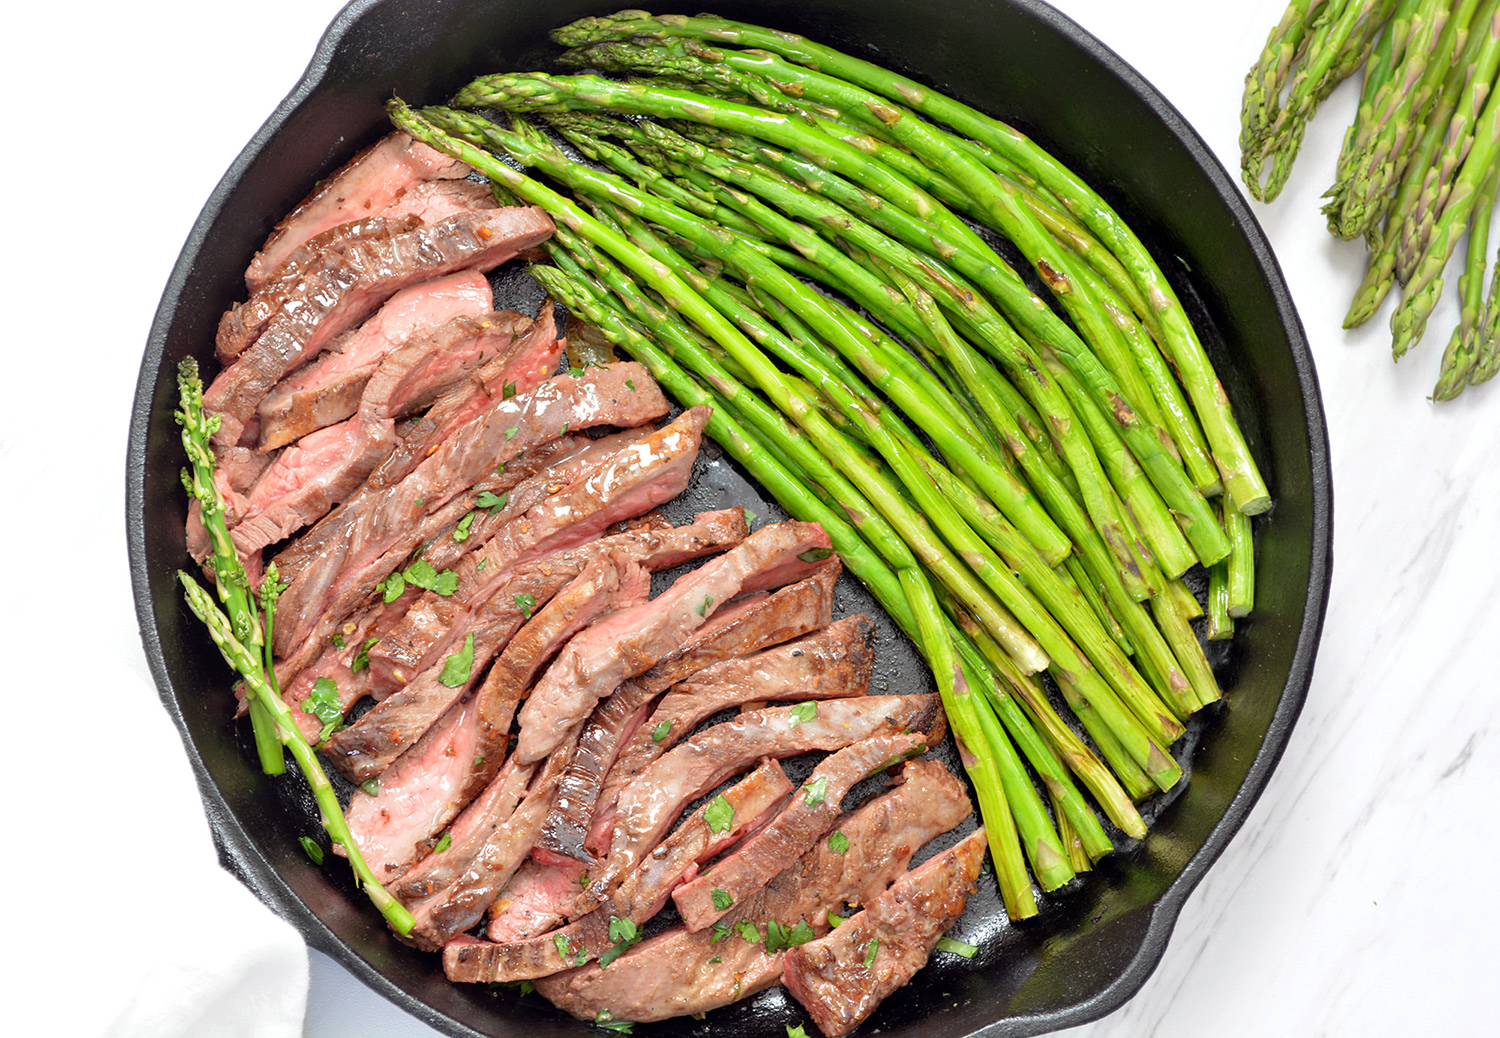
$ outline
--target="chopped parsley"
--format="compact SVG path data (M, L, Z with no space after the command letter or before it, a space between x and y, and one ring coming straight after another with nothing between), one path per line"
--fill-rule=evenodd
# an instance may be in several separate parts
M454 530L452 536L455 542L464 542L470 537L470 529L477 512L471 510L459 521Z
M612 946L599 957L600 968L605 968L632 946L641 940L641 935L636 924L631 919L611 916L608 931Z
M309 859L316 865L322 865L324 858L324 853L321 847L312 838L305 836L298 837L301 846Z
M748 920L741 920L734 928L735 932L739 934L741 938L750 943L756 944L761 943L761 935L754 923Z
M342 634L338 632L335 632L332 637L332 643L335 648L341 649L346 647L346 644Z
M466 637L462 649L446 658L438 679L445 687L454 688L466 684L470 677L474 656L474 636L470 632Z
M734 905L734 898L726 891L715 887L711 892L712 901L716 910L721 911L725 911Z
M652 732L652 738L653 742L661 742L668 736L671 726L670 720L664 720L655 726Z
M703 818L710 831L716 833L723 833L729 829L733 821L735 813L734 807L723 794L718 794L704 809Z
M705 617L708 611L712 608L714 600L711 596L705 595L703 602L696 608L696 612L699 617Z
M826 775L816 775L804 784L806 804L811 808L815 808L823 804L826 796L827 779Z
M711 944L717 944L721 940L733 932L733 928L727 923L721 920L713 923L712 928L713 935L711 939Z
M567 369L567 373L571 376L576 378L581 377L585 374L585 369L582 367L571 367Z
M818 704L814 701L805 701L791 708L789 716L789 723L791 727L810 722L818 716Z
M632 379L628 379L624 381L626 386L630 391L635 391L635 387L634 383Z
M847 836L840 831L835 831L828 837L828 846L831 851L838 854L844 854L848 851L850 844Z
M571 952L567 936L561 933L554 935L553 942L559 956L565 959L569 957Z
M878 938L873 938L866 946L863 962L864 967L868 969L872 966L876 958L879 948L879 942Z
M429 590L444 597L451 596L457 589L458 581L457 574L450 570L438 571L428 562L422 559L417 559L402 572L405 582L425 590Z
M499 495L487 490L477 495L475 501L476 507L488 509L493 513L497 512L505 507L508 502L508 492Z
M406 586L406 580L402 573L398 571L392 573L378 585L384 603L388 604L395 601L404 593Z
M513 595L513 601L516 606L522 613L525 618L530 619L536 604L536 600L534 595L524 593Z
M451 830L443 834L432 849L432 853L441 853L449 849L452 843Z
M515 382L504 382L502 389L502 400L508 400L515 396L517 391L517 386Z
M794 1027L790 1025L786 1025L787 1038L808 1038L804 1029L803 1025L798 1025Z
M977 946L963 942L953 938L941 937L935 946L937 950L959 955L966 958L973 958L978 950Z
M317 741L322 742L341 725L343 718L343 711L338 699L337 686L333 679L323 675L316 680L312 690L300 706L304 712L317 718L324 726Z
M626 1034L633 1033L633 1022L614 1019L608 1010L600 1010L594 1021L596 1025L602 1028Z
M806 943L812 940L817 935L805 920L800 920L789 928L774 921L768 921L766 928L765 951L770 954Z
M512 426L505 431L505 439L508 441L514 438L518 431L518 426Z
M369 666L369 651L379 640L376 636L368 639L364 645L351 662L350 667L351 673L357 673Z

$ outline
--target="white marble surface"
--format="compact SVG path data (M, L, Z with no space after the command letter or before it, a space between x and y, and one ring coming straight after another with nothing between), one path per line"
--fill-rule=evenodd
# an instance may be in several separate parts
M7 16L10 56L1 68L8 118L4 301L13 399L0 416L8 602L3 608L11 678L4 865L12 942L27 964L7 976L7 1017L65 1035L165 1034L415 1038L435 1033L364 988L319 953L306 959L294 935L216 871L184 758L147 677L129 597L123 533L123 443L139 356L161 288L198 209L230 161L300 74L337 0L119 5L30 5ZM1162 963L1135 998L1108 1018L1067 1032L1072 1038L1486 1035L1497 909L1491 892L1500 768L1496 739L1500 504L1500 388L1488 386L1444 407L1427 402L1445 334L1433 334L1399 367L1389 362L1384 317L1349 335L1338 324L1363 265L1359 249L1328 238L1315 211L1354 98L1347 86L1326 104L1283 199L1257 208L1302 313L1321 377L1333 455L1336 526L1333 592L1312 691L1286 754L1247 824L1189 901ZM1059 5L1151 79L1234 169L1240 80L1284 6L1281 0L1067 0Z

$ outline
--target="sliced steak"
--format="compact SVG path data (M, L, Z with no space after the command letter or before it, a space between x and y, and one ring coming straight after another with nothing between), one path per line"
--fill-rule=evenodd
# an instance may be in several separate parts
M619 449L656 433L651 426L643 426L593 440L582 437L570 437L568 448L550 453L547 460L504 494L483 499L493 503L479 511L478 499L463 542L450 537L437 540L423 555L436 569L452 568L458 582L451 595L424 594L391 630L383 633L381 641L372 651L371 662L374 684L385 691L395 690L421 668L423 661L448 642L465 611L481 603L506 576L506 558L484 549L498 529L522 516L534 506L561 491L603 463ZM529 451L526 460L534 461Z
M403 431L398 446L369 478L368 487L371 492L396 484L428 457L444 439L473 419L493 407L496 400L514 396L554 373L566 347L566 341L558 337L552 306L544 304L524 341L518 343L519 351L514 358L495 356L469 378L441 395L421 418ZM525 372L524 377L517 377L517 372Z
M437 833L458 813L452 807L454 792L463 785L476 753L478 739L477 706L472 696L460 702L420 738L410 751L380 776L374 795L361 788L355 791L345 812L351 834L365 859L370 863L378 881L384 884L417 859L425 841Z
M611 617L572 642L539 682L519 714L520 729L515 751L523 762L537 760L553 750L561 736L586 718L598 701L625 680L644 672L679 646L720 606L751 586L767 572L781 570L801 556L830 550L827 535L818 524L789 521L764 527L725 554L681 576L671 587L649 602Z
M426 224L433 224L461 212L496 208L500 205L495 199L492 188L487 183L467 180L435 180L417 183L400 194L381 214L386 220L397 219L410 215L414 216Z
M518 869L499 896L487 911L486 936L492 941L503 943L517 942L550 931L562 921L578 890L585 866L571 859L561 857L540 861L534 848L532 854Z
M721 609L676 652L641 675L626 682L616 694L637 690L652 696L714 664L746 656L831 623L832 596L841 568L836 556L821 564L811 577L768 594L759 593L735 599ZM660 753L638 749L643 740L651 741L638 730L608 769L595 802L585 849L595 855L606 854L612 837L618 792ZM669 739L673 745L687 733L677 732ZM655 732L654 724L646 732Z
M710 822L702 811L687 820L625 879L614 897L586 916L554 932L522 939L507 939L492 926L487 935L493 943L457 938L444 949L444 969L450 980L472 982L500 982L549 976L606 954L615 943L610 934L611 920L623 919L640 925L661 909L674 883L746 832L777 807L793 787L778 763L769 760L722 794L721 813L727 807L728 822Z
M804 921L817 935L827 931L826 912L873 900L906 870L917 848L960 823L972 811L963 784L935 761L917 760L904 766L901 783L836 822L849 843L841 853L822 841L783 871L762 891L737 907L717 926L693 932L674 926L636 945L605 968L594 963L535 981L536 989L558 1007L582 1020L611 1019L644 1022L701 1013L756 993L778 982L785 951L767 952L765 941L768 921L788 930Z
M428 853L386 886L390 893L409 907L416 907L429 900L458 879L493 833L510 818L524 797L538 770L536 766L519 766L512 760L507 760L484 791L457 817L448 831L450 842L444 851Z
M356 414L367 381L383 357L415 337L426 337L456 317L484 315L493 309L493 293L487 279L477 271L469 270L419 283L398 291L368 320L336 341L322 355L277 384L256 408L260 418L260 451L268 451Z
M795 707L769 707L743 713L736 718L700 731L652 763L621 791L617 805L616 822L607 861L584 895L599 901L655 845L688 803L763 757L780 759L816 750L834 751L880 733L925 732L932 743L941 736L941 705L934 694L898 696L879 695L821 702L816 716L805 721Z
M828 1038L842 1038L865 1020L885 997L907 982L928 960L939 939L960 918L980 872L987 845L983 828L895 881L891 887L827 935L789 950L784 958L782 982Z
M549 237L552 231L551 220L540 210L528 206L459 214L432 226L420 226L399 235L362 238L337 253L326 253L313 262L253 343L219 374L204 393L204 409L221 417L214 443L237 444L261 400L286 374L317 355L341 333L359 323L400 289L427 279L470 268L485 272Z
M307 271L316 264L362 240L388 239L392 236L410 231L421 225L420 218L410 215L388 219L383 216L372 214L351 222L335 226L314 236L295 249L270 277L254 288L246 301L235 304L221 316L216 333L216 349L219 360L227 365L252 344L289 299L295 298L294 290Z
M671 896L688 930L699 930L719 920L733 904L740 903L759 890L791 860L801 855L830 829L846 794L858 782L928 749L924 734L881 734L838 750L820 762L782 813L736 851L716 864L710 876L701 876L680 886Z
M748 656L722 661L677 684L657 705L655 710L621 753L620 762L633 775L693 731L697 725L722 709L763 701L814 700L857 697L866 694L873 668L873 624L863 614L840 619L810 634Z
M415 623L403 627L405 642L394 639L383 655L398 670L410 659L432 660L463 629L463 614L483 604L509 578L514 566L540 555L585 544L618 522L640 516L681 493L689 483L707 415L705 410L689 409L662 428L620 450L555 494L545 497L496 532L480 550L454 568L459 582L450 602L426 597L411 615ZM697 531L682 542L704 551L714 548ZM643 542L649 554L657 554L649 542Z
M283 654L310 638L317 638L348 613L432 533L427 520L456 498L463 513L470 505L461 495L501 463L568 430L595 424L638 425L660 415L668 406L660 391L637 364L616 364L604 372L594 368L582 376L560 375L523 394L501 401L441 442L436 450L395 486L357 496L323 519L332 528L322 536L322 551L293 577L281 600L281 621L275 631L277 651ZM664 499L659 497L629 514L638 514ZM530 547L545 549L548 545L532 536ZM628 390L622 384L634 376L638 389Z
M679 740L675 736L667 743L654 714L650 723L643 726L650 703L673 673L695 664L712 670L760 647L768 639L794 634L788 623L797 612L786 607L798 599L793 595L780 600L768 595L756 600L749 613L731 612L729 624L706 623L666 659L642 675L626 681L600 703L585 726L540 840L542 846L580 861L590 862L609 845L603 836L590 839L601 804L612 807L613 797L603 801L606 779L612 772L623 746L642 743L664 750ZM767 694L758 698L827 698L864 694L869 677L863 683L826 681L819 690L815 683L788 695ZM834 570L836 580L837 560L822 564ZM717 710L715 706L701 713L700 720ZM647 754L641 766L657 755ZM844 670L857 670L857 661ZM801 679L812 675L805 667ZM795 679L787 673L784 683ZM782 620L772 621L780 612Z
M416 183L440 178L453 179L465 177L471 169L465 164L396 131L358 154L348 163L318 183L315 189L278 223L246 271L246 285L254 290L306 240L335 226L380 212Z
M531 786L511 816L493 830L459 877L413 909L414 925L410 935L412 942L422 950L437 951L456 935L477 925L530 851L545 814L555 796L557 783L567 762L570 743L565 742L560 751L542 764Z

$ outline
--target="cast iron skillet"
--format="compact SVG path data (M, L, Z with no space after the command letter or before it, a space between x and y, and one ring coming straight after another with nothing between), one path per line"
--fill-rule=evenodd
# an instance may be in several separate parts
M1192 777L1185 790L1151 805L1152 834L1044 905L1038 919L1009 926L987 881L964 918L962 933L983 948L973 961L940 955L868 1025L891 1035L1032 1035L1101 1017L1131 997L1158 962L1183 902L1243 822L1286 744L1310 683L1330 575L1332 495L1325 427L1312 359L1275 259L1231 179L1180 115L1101 43L1042 3L1024 0L758 0L721 4L718 13L802 32L900 69L1020 126L1101 191L1151 245L1196 319L1275 497L1274 511L1257 524L1259 598L1254 618L1215 659L1227 700L1195 725L1178 750ZM269 781L259 774L243 731L232 724L228 675L211 644L180 602L173 572L185 563L180 448L173 419L176 362L191 354L209 367L217 316L243 295L242 271L273 222L325 175L387 130L381 104L394 93L418 103L442 100L474 75L502 69L547 67L549 27L614 7L589 0L356 0L334 21L302 80L245 148L209 199L167 284L143 359L130 433L127 520L133 583L146 652L163 700L184 738L224 863L319 948L411 1013L452 1035L577 1035L584 1027L532 996L445 981L437 957L414 952L393 938L339 865L311 866L295 840L317 826L300 780ZM777 993L709 1016L716 1034L771 1035L804 1018ZM757 495L735 472L709 460L714 486L702 503ZM880 681L907 690L906 652L892 647ZM652 1026L652 1034L683 1035L706 1025L689 1020Z

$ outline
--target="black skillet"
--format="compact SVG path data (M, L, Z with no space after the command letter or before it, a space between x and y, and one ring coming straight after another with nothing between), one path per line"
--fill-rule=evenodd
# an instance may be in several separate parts
M1243 823L1283 750L1309 687L1330 577L1332 497L1328 447L1313 362L1276 261L1231 179L1179 114L1113 52L1048 6L1029 0L768 0L720 5L716 13L802 32L911 74L1019 126L1095 185L1152 247L1195 318L1274 495L1275 508L1257 527L1259 596L1255 616L1215 658L1226 702L1196 723L1179 750L1192 778L1186 788L1149 806L1153 832L1062 893L1044 898L1038 919L1008 926L990 883L974 898L959 933L982 948L973 960L940 955L864 1026L893 1036L1030 1035L1079 1024L1109 1012L1134 994L1158 962L1185 899ZM394 94L416 102L441 101L475 74L548 66L547 29L582 15L615 9L586 0L356 0L335 19L300 83L248 144L210 197L170 276L146 347L130 430L127 519L133 582L146 653L163 701L184 738L224 864L306 936L381 994L452 1035L579 1035L587 1029L531 995L446 982L437 959L399 944L338 865L314 867L296 837L316 832L316 818L299 780L269 781L259 774L243 731L232 724L228 675L211 644L181 604L172 573L184 563L180 446L173 420L176 363L189 354L208 365L217 315L243 295L242 271L274 221L322 177L386 131L382 103ZM776 1035L805 1018L773 992L706 1017L651 1025L652 1034ZM694 506L739 499L771 515L753 487L709 451ZM893 690L910 688L911 655L891 637L878 681ZM523 306L537 302L526 280L506 273L497 289ZM864 608L859 593L848 589L842 607Z

